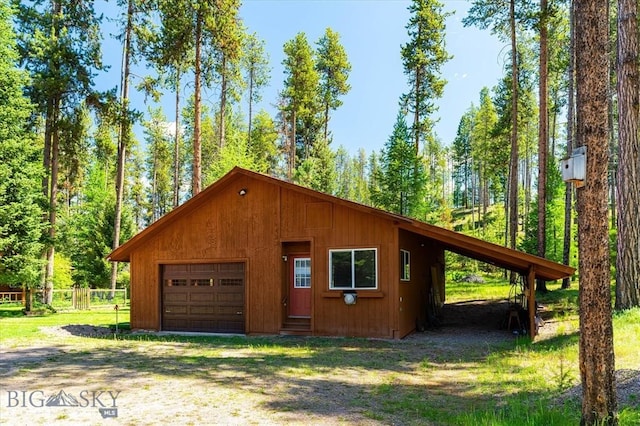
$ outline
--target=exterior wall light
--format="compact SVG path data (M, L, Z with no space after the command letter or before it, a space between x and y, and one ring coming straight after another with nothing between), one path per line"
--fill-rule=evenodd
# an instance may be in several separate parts
M347 305L352 305L356 304L357 298L357 293L348 292L344 292L343 295L344 303Z

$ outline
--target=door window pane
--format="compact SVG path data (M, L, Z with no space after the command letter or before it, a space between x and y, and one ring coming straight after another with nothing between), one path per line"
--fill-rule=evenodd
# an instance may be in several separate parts
M311 288L311 258L296 258L294 261L294 288Z

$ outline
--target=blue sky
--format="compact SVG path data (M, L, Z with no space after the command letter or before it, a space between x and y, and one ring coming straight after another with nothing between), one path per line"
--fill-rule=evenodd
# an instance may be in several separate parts
M398 100L407 87L400 56L400 46L408 41L406 26L409 16L407 0L244 0L239 13L249 32L255 32L265 41L272 69L270 86L264 89L261 106L275 116L275 110L272 105L277 99L277 93L282 89L284 78L282 63L284 43L294 38L298 32L304 32L313 46L328 27L339 33L352 68L349 80L351 91L342 99L344 104L332 113L329 128L333 136L333 147L344 146L354 155L360 147L369 152L381 149L391 133L398 110ZM435 130L443 144L449 145L454 138L460 118L473 102L477 104L482 86L494 87L503 73L505 45L487 31L463 27L462 22L470 3L464 0L444 0L444 11L456 11L446 22L446 49L454 57L443 68L444 77L448 80L443 97L438 103L440 107L434 118L440 118ZM110 40L105 46L105 61L112 65L108 79L99 79L102 84L119 79L121 49L115 41ZM172 96L166 96L162 106L169 120L174 116ZM142 97L132 93L132 103L142 112L148 110L142 103ZM215 107L216 93L204 94ZM145 70L136 70L140 75Z
M249 31L255 32L266 41L273 69L271 87L263 92L266 104L274 102L284 82L282 45L301 31L305 32L310 43L314 45L328 26L339 33L352 67L350 76L351 92L342 99L344 104L332 114L329 126L332 133L334 147L342 145L354 154L361 146L368 152L380 149L389 138L397 115L399 96L408 90L400 56L400 46L408 41L406 26L409 19L409 1L390 0L245 0L240 13ZM444 1L445 11L456 11L447 19L446 48L455 57L442 69L448 82L437 115L440 119L436 131L442 142L448 145L454 139L460 118L473 102L477 104L481 87L494 87L502 74L504 45L488 32L464 27L461 22L469 6L469 1Z

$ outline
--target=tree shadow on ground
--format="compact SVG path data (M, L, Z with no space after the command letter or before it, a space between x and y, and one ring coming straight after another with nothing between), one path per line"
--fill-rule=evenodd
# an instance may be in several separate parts
M479 312L477 305L466 311L460 303L451 318L438 329L412 335L401 341L374 339L282 337L206 337L125 333L113 338L112 327L101 327L69 325L62 328L65 332L82 338L61 341L60 345L44 339L42 347L6 349L0 358L0 377L5 383L30 382L37 383L42 377L60 387L76 385L80 382L130 388L169 384L174 402L189 398L194 389L223 390L242 396L257 396L261 409L301 416L312 414L319 418L344 418L393 424L438 423L443 419L454 418L464 412L505 410L511 398L540 401L550 397L542 391L533 393L519 377L521 367L511 367L512 379L503 388L519 389L510 394L501 389L479 389L480 384L473 370L492 355L506 358L514 355L522 343L506 330L500 330L491 319L501 314L502 305L492 306ZM576 336L558 336L547 341L530 345L530 350L546 350L562 345L572 345Z

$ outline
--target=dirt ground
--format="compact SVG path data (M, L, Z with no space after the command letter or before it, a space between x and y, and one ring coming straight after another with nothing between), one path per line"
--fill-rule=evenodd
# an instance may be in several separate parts
M255 369L225 368L224 358L235 359L249 355L242 351L218 352L216 368L207 368L207 360L195 347L184 342L141 342L109 339L110 329L83 325L44 328L46 336L36 345L29 347L0 346L0 425L84 425L95 424L126 425L301 424L356 424L360 425L397 423L387 418L376 420L367 409L342 402L362 389L375 385L375 378L363 384L362 372L353 366L316 371L293 381L273 371L262 376L259 364ZM410 366L428 354L439 356L448 352L471 350L486 351L506 340L515 338L514 334L499 327L504 320L505 305L471 301L445 307L444 319L439 327L409 336L401 341L390 343L402 358L389 374L411 382ZM626 395L640 394L640 371L628 370L619 376L619 396L623 401ZM540 340L554 336L557 324L549 320L540 331ZM567 391L567 398L579 398L579 387ZM448 383L452 392L456 392L455 383ZM360 396L365 407L367 392ZM407 372L402 371L403 362L407 364ZM443 370L443 381L450 372ZM181 363L172 362L180 356Z

